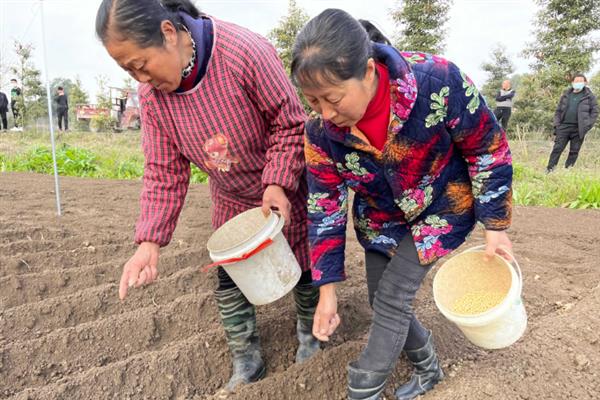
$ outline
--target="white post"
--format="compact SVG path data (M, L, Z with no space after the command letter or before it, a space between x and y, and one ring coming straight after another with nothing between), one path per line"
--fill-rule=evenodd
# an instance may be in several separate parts
M48 110L49 120L49 124L51 139L54 175L57 211L59 217L62 215L61 207L60 192L59 180L57 168L56 153L53 122L52 105L52 100L50 88L50 78L48 73L46 43L45 31L44 10L43 0L40 0L40 9L42 32L42 42L44 63L44 67L46 78L46 86Z

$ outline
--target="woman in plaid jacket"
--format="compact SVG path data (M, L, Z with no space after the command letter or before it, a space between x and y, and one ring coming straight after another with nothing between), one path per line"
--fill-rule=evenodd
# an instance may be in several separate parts
M312 107L321 117L307 123L305 148L309 189L308 211L313 283L320 288L320 299L315 315L313 332L317 338L326 341L340 323L335 292L336 283L344 280L344 252L349 189L355 192L353 207L354 225L360 243L364 247L369 298L373 309L373 318L368 342L359 359L348 367L349 399L378 399L403 349L416 370L411 380L396 390L396 399L412 399L430 389L444 377L433 344L431 332L423 328L413 312L412 303L420 284L435 261L458 247L479 221L485 228L488 256L494 254L499 245L511 246L505 231L510 225L512 166L506 136L470 79L455 65L442 58L421 53L401 53L389 45L371 42L361 24L343 11L333 9L325 11L308 23L297 37L293 52L292 75Z
M208 173L213 204L212 222L215 229L233 217L251 208L261 206L265 212L272 208L278 209L287 222L284 232L305 272L294 292L298 314L297 332L300 343L296 357L297 363L308 359L320 346L312 332L312 321L319 293L312 287L309 268L306 220L306 188L303 148L304 111L275 51L266 39L241 27L204 15L188 0L103 0L97 15L96 31L111 57L140 83L139 93L142 122L145 163L140 216L136 226L135 240L139 246L133 257L125 264L120 285L120 297L125 298L129 287L147 284L157 279L159 248L169 243L187 192L192 162ZM218 272L219 286L215 293L233 359L233 374L226 389L263 378L265 368L261 356L254 308L221 267Z

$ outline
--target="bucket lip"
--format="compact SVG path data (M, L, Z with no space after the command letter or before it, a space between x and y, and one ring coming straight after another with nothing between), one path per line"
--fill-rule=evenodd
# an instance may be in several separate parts
M246 247L247 244L266 231L272 232L277 226L280 218L279 215L271 210L270 215L264 219L264 223L257 230L256 234L247 238L244 240L233 245L215 250L212 244L217 232L226 225L231 223L235 223L235 221L241 219L245 214L262 212L262 207L257 207L245 211L237 215L226 222L214 232L209 238L206 244L209 253L217 255L230 252L235 249L238 248Z
M256 249L267 240L273 240L279 234L280 234L285 224L284 218L280 216L278 212L271 210L271 213L266 220L267 221L256 234L237 244L221 250L210 249L208 242L207 247L209 255L214 262L218 262L232 258L240 257L247 253ZM234 219L229 220L233 221Z
M475 314L467 314L457 313L449 310L438 301L435 288L436 286L436 277L446 263L451 259L471 252L485 253L485 251L479 248L481 246L477 246L468 249L460 253L453 256L447 260L440 266L433 279L432 286L434 301L437 307L446 317L459 318L462 320L472 320L485 318L496 313L500 309L506 306L506 301L514 287L511 286L499 303L483 312ZM512 277L517 274L511 263L498 254L493 255L500 259L508 268Z

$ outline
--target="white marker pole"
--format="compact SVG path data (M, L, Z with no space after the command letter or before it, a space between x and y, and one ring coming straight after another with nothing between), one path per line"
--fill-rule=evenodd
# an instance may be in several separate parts
M53 122L52 103L51 105L52 100L50 88L50 80L48 72L47 62L46 41L45 32L44 9L43 0L40 0L40 9L42 32L42 42L44 62L44 66L46 78L46 86L48 110L51 139L53 163L55 184L56 201L58 217L62 215L61 207L60 192L59 180L56 157L56 148L55 143Z

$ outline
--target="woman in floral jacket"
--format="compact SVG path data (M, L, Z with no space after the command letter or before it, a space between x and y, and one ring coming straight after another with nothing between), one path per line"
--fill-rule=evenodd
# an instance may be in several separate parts
M488 256L501 245L511 248L505 230L510 226L512 165L506 136L470 79L455 65L439 57L421 53L400 52L387 45L371 42L365 29L348 14L340 10L326 10L307 24L297 38L293 53L292 74L311 106L321 117L306 124L306 150L309 190L309 234L313 283L321 289L313 330L317 338L326 341L340 323L335 292L336 283L344 280L344 252L349 188L355 192L353 210L355 231L365 251L369 297L374 313L368 343L357 361L348 366L349 399L378 399L403 348L416 369L411 381L396 391L397 399L411 399L430 389L444 377L433 346L431 332L423 328L413 313L412 302L423 279L435 261L457 249L478 222L484 225Z

